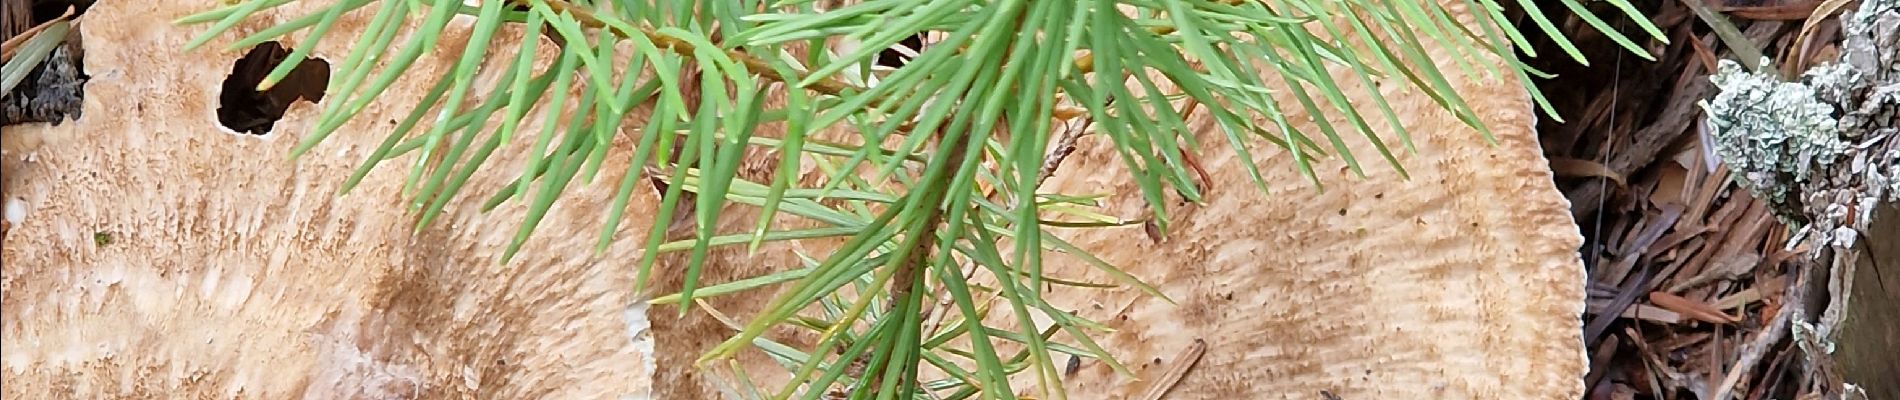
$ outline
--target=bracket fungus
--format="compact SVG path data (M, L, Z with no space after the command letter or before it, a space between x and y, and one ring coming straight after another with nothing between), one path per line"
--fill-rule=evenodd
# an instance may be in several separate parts
M721 391L691 360L733 332L713 316L655 308L650 327L639 320L641 296L630 292L635 246L617 246L591 257L598 214L613 198L611 185L578 186L542 221L535 239L506 267L493 263L512 232L489 228L521 219L523 208L450 205L436 225L412 235L413 217L402 212L403 171L371 172L349 196L334 196L339 182L383 136L353 132L385 130L406 111L381 104L413 104L426 90L425 82L401 81L319 150L293 163L282 157L309 128L318 106L292 103L270 137L256 140L218 133L217 92L237 52L178 51L197 31L166 22L208 4L193 0L103 1L88 12L86 25L87 117L67 124L9 127L7 137L37 139L37 162L10 172L5 195L26 198L34 215L8 233L4 250L4 395L8 398L163 396L230 398L715 398ZM1315 171L1329 185L1321 192L1289 168L1261 168L1268 194L1256 192L1232 151L1212 145L1199 161L1209 170L1205 203L1180 207L1170 238L1152 243L1137 227L1063 232L1073 242L1151 282L1177 304L1131 291L1050 291L1050 302L1111 323L1103 345L1135 367L1135 377L1118 376L1097 362L1079 362L1068 382L1073 398L1109 398L1175 379L1158 392L1181 398L1467 398L1562 399L1580 397L1586 365L1581 334L1585 276L1577 251L1583 240L1536 144L1531 96L1515 81L1448 74L1449 83L1496 134L1494 145L1424 95L1392 85L1379 88L1413 136L1417 152L1399 155L1411 178L1383 169L1359 178L1344 168ZM1051 191L1108 192L1105 209L1136 219L1146 206L1100 135L1081 138L1075 155L1046 184ZM738 249L714 251L704 282L725 282L799 265L793 247L827 245L772 243L750 256ZM722 310L754 310L771 292L704 299ZM1106 281L1079 261L1050 256L1051 273ZM1171 374L1162 363L1198 343L1205 348L1190 371ZM432 53L416 64L420 75L453 69L454 58ZM468 186L504 186L512 176L489 168L473 175ZM659 285L678 285L680 259L661 257ZM1224 140L1211 120L1189 124L1204 143ZM722 215L721 226L748 230L756 213ZM1369 108L1361 82L1341 79L1352 103ZM520 163L527 147L509 145L495 153L499 162ZM315 48L318 56L343 54L349 41L331 40ZM366 16L348 15L333 31L361 31ZM310 12L310 6L289 6L264 18L280 20ZM1430 58L1453 70L1449 51L1426 44ZM627 227L649 227L651 215L629 212ZM90 232L113 231L111 246L96 246ZM739 358L740 364L768 366L773 361L756 355ZM1293 111L1288 119L1310 130L1312 117ZM636 195L631 208L650 209L659 201ZM1470 22L1461 2L1450 0L1453 16ZM1348 140L1354 151L1371 151L1372 142ZM207 48L223 47L238 38L218 37ZM453 27L444 42L465 40Z

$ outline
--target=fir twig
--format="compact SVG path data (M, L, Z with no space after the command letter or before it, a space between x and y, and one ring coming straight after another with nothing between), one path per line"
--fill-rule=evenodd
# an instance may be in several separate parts
M1503 0L1466 0L1476 24L1459 23L1438 3L1401 0L1040 1L1026 0L862 0L823 11L811 0L704 2L685 0L481 0L478 5L410 0L244 0L177 20L212 27L186 47L202 45L256 13L299 1L329 1L329 7L233 41L240 48L308 29L291 59L307 53L342 16L375 3L376 14L339 65L318 123L292 154L303 154L358 116L434 47L453 16L474 14L476 24L451 73L441 76L344 184L345 193L378 164L415 153L406 188L423 228L501 146L522 140L530 152L515 181L499 188L482 209L521 199L528 212L502 260L513 257L573 182L590 183L608 156L630 156L595 250L610 246L636 187L662 188L632 290L643 290L660 252L690 251L679 294L656 296L655 304L703 305L700 299L776 285L782 292L701 359L727 358L743 347L764 351L793 374L775 398L815 398L837 388L856 398L970 397L1013 398L1009 375L1034 370L1036 384L1054 399L1063 396L1051 352L1094 358L1129 373L1090 337L1101 325L1057 309L1040 298L1046 285L1103 287L1044 275L1044 253L1066 253L1125 285L1166 300L1158 289L1050 233L1046 226L1122 226L1130 223L1092 210L1087 196L1040 191L1083 135L1100 134L1153 209L1152 227L1164 234L1169 220L1165 192L1198 202L1211 183L1196 158L1207 121L1237 154L1257 187L1266 188L1252 153L1261 142L1284 149L1294 168L1318 186L1312 163L1333 159L1364 172L1343 136L1362 135L1402 177L1405 172L1371 125L1379 120L1410 149L1409 135L1378 87L1394 83L1415 89L1489 139L1489 131L1451 85L1452 67L1470 77L1498 75L1526 81L1536 74L1510 48L1528 41L1500 11ZM805 259L804 267L703 286L697 280L712 247L808 239L841 239L835 252ZM927 32L944 36L874 83L863 78L874 55L908 36ZM719 214L731 204L761 207L758 227L747 233L716 232ZM781 157L770 181L753 182L738 175L757 147ZM819 333L814 346L796 349L773 341L765 333L785 326ZM1574 60L1583 57L1535 7L1541 0L1515 0ZM537 66L539 34L558 42L554 64ZM771 222L784 216L816 221L820 228L774 230ZM1451 52L1446 71L1420 45L1427 40ZM1606 27L1575 0L1557 0L1592 26ZM1016 321L1016 331L984 325L997 309ZM666 228L675 220L693 228L692 238L671 241ZM1348 99L1341 78L1366 89L1370 104ZM848 38L864 46L833 55L825 42ZM825 174L823 187L802 187L800 175L814 169ZM525 23L520 43L508 43L499 26ZM499 82L485 88L473 74L500 67ZM1327 118L1292 121L1291 112L1345 116L1346 125ZM815 137L836 128L856 128L849 139ZM1000 354L993 340L1021 343L1015 355ZM949 378L928 383L915 380L924 367ZM1605 0L1630 16L1638 15L1627 0ZM1627 48L1640 49L1617 31L1603 32ZM619 134L633 135L631 151L616 145ZM1475 57L1501 58L1501 71ZM1532 98L1549 113L1548 101L1533 90ZM1032 312L1052 321L1038 330ZM1662 34L1636 18L1655 39Z

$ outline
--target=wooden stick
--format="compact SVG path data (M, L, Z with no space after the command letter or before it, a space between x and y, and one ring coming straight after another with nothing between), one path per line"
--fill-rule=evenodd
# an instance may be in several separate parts
M0 44L0 63L6 62L11 60L19 48L26 42L56 23L70 19L73 15L74 9L69 6L66 12L59 17L28 29L20 34L10 38L6 38L4 42ZM73 34L70 30L67 34Z
M1205 340L1197 338L1182 354L1175 359L1175 364L1169 368L1139 399L1146 400L1158 400L1175 387L1193 365L1197 364L1204 354L1206 347Z

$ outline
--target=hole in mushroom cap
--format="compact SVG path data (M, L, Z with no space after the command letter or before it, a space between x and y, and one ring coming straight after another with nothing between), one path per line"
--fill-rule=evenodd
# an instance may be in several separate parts
M235 62L231 73L223 83L217 117L222 125L237 132L259 135L268 134L291 104L299 99L315 103L321 101L330 76L330 67L327 61L317 58L308 58L300 62L280 81L263 91L256 90L263 81L291 52L280 43L274 41L259 44Z
M924 46L924 33L920 32L902 39L894 45L881 51L875 58L875 65L893 68L899 68L911 61L921 52Z

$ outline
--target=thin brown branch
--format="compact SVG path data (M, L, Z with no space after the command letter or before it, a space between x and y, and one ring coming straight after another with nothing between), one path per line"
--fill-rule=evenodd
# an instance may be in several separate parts
M911 296L919 283L919 271L924 269L937 242L936 237L939 227L943 223L945 207L935 205L943 202L953 179L946 174L929 183L923 189L921 201L929 207L920 228L911 233L907 246L912 246L903 262L898 265L889 285L891 307L895 310ZM939 144L948 147L948 159L959 160L965 157L972 135L959 135L955 141ZM866 366L862 371L868 375L885 368L885 364L900 361L891 359L884 359L882 364ZM865 387L878 387L883 375L871 375ZM853 360L853 365L859 365L870 353L863 353L858 360ZM911 312L920 312L923 304L920 300L917 305L920 309ZM940 128L937 133L940 140L944 134ZM915 370L911 370L910 378L914 378ZM914 369L915 365L904 367Z
M1140 398L1147 400L1160 400L1177 385L1191 368L1198 363L1206 351L1207 345L1204 339L1197 338L1193 343L1174 359L1174 364L1158 378Z
M1049 149L1039 170L1036 182L1038 187L1054 174L1066 158L1076 150L1076 143L1080 136L1084 135L1088 127L1094 121L1085 121L1083 126L1064 130L1058 137L1054 147Z

